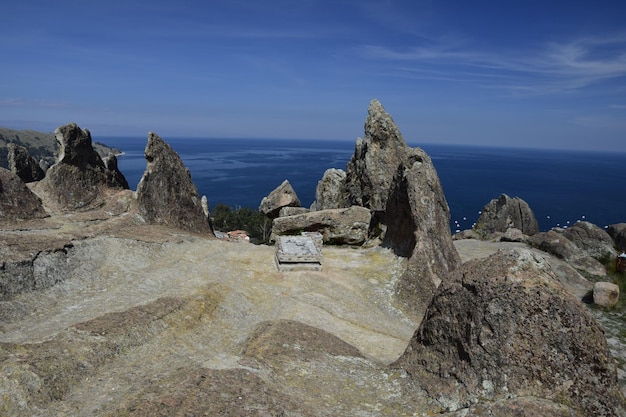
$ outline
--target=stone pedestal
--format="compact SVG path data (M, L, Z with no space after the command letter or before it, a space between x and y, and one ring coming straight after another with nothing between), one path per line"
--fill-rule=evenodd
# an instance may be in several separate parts
M316 239L316 237L310 234L299 236L280 236L276 246L276 254L275 259L279 271L304 270L314 270L319 271L322 267L322 257L320 239Z

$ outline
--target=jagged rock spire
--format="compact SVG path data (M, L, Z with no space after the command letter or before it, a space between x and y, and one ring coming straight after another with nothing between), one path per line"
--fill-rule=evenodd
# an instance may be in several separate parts
M195 185L192 181L190 173L178 154L172 149L170 145L153 132L149 132L147 145L145 149L145 157L147 161L147 167L137 187L136 195L138 206L138 212L142 219L148 223L161 224L170 226L193 232L214 234L208 217L203 209L202 200Z

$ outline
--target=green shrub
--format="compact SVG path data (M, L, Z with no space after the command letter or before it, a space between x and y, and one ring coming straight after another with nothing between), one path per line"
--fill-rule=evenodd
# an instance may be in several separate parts
M226 204L217 204L211 211L211 218L214 229L219 231L226 232L236 230L245 230L253 243L262 244L268 243L271 230L271 220L261 213L248 207L241 207L234 209Z

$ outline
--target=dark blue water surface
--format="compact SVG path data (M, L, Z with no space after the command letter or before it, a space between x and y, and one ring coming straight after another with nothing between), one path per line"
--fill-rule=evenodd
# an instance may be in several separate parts
M626 153L600 153L592 152L476 147L451 145L419 144L431 157L439 175L451 212L451 231L470 228L487 202L503 193L524 199L534 212L543 231L555 226L567 226L579 220L586 220L603 227L609 224L626 222ZM313 202L317 183L327 168L344 168L354 152L354 141L250 139L200 139L166 138L167 142L177 151L188 168L201 195L206 195L211 208L220 203L235 207L258 207L261 199L288 178L305 208ZM126 177L131 187L135 189L146 167L144 152L146 138L105 137L96 140L120 148L125 154L118 159L120 169Z

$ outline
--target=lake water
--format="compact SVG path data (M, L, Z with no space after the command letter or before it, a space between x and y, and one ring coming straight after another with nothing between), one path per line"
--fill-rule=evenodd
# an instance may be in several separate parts
M504 193L512 197L518 196L528 203L539 221L541 230L570 225L580 219L602 226L626 221L626 153L613 153L477 147L465 146L409 143L409 145L422 147L431 157L440 178L451 212L451 228L453 232L471 227L486 203ZM254 139L176 138L164 138L180 155L201 195L206 195L211 208L220 203L235 207L259 208L260 200L288 178L305 208L313 202L317 183L327 168L344 168L354 152L354 141ZM147 142L146 138L103 137L96 140L121 149L125 154L118 159L120 169L126 177L131 187L135 189L146 167L143 151Z

